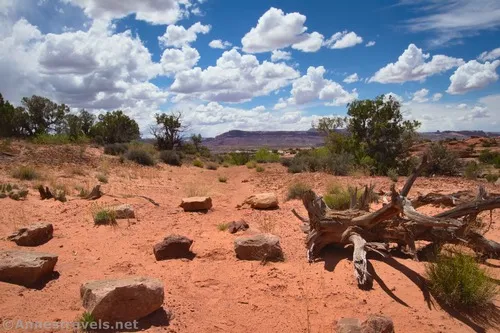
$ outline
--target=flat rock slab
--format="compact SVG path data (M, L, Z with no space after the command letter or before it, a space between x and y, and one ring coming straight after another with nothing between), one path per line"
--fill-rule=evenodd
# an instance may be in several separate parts
M275 193L269 192L271 193L262 193L253 195L249 197L244 201L243 205L250 205L251 208L258 209L275 209L279 207L278 199Z
M58 256L54 254L33 252L9 250L11 251L0 251L0 281L21 285L29 287L32 286L46 278L51 276L58 259Z
M163 282L157 279L145 277L129 277L121 279L89 281L80 287L80 294L84 308L92 315L95 320L99 320L112 322L137 320L146 316L161 308L164 300L164 293Z
M17 245L22 246L38 246L47 243L53 236L53 225L46 223L38 223L25 227L21 228L15 232L11 235L6 238L9 240L14 241Z
M112 208L115 214L116 219L124 219L135 218L135 214L134 210L132 206L127 204L123 204L123 205L116 206Z
M256 234L256 235L237 237L234 242L234 245L237 258L244 260L261 260L278 261L283 260L283 253L279 241L279 237L271 234Z
M195 255L189 250L193 242L194 241L184 236L176 235L170 235L160 242L155 245L153 249L156 260L162 260L184 258L192 259Z
M212 199L209 197L192 197L188 198L183 198L181 203L180 206L185 210L183 211L191 212L202 211L206 211L212 208Z
M359 319L355 318L343 318L338 321L335 326L335 332L338 333L394 333L394 327L392 319L388 317L379 315L370 315L367 320L362 323Z

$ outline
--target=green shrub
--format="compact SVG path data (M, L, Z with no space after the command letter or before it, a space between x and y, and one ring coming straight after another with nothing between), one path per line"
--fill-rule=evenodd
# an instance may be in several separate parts
M104 207L102 207L97 209L93 212L93 216L94 224L97 225L112 225L116 224L116 214L112 209Z
M399 177L398 173L396 169L390 169L387 171L387 175L391 181L396 182L398 181Z
M108 179L106 175L103 173L98 173L96 176L97 180L100 182L105 184L108 183Z
M226 183L228 179L226 176L219 176L218 178L219 182L224 183Z
M293 159L288 167L288 172L291 173L295 174L296 173L300 173L307 170L305 169L307 169L305 165L302 161L294 160Z
M459 174L461 169L462 165L458 158L458 155L454 152L448 150L445 145L439 142L440 143L431 143L429 150L428 163L426 168L424 174L428 176L436 175L451 176L455 176Z
M231 152L225 156L225 162L226 162L231 165L244 165L251 160L251 156L249 153L241 152Z
M335 210L345 210L349 209L350 205L350 195L348 191L337 184L330 184L327 189L327 194L323 198L328 207Z
M328 170L333 174L339 176L347 176L354 165L354 159L352 155L347 153L342 153L340 154L336 154L332 155L328 166Z
M86 312L85 311L79 319L78 318L79 326L84 332L90 332L97 328L98 328L98 324L92 315L92 314Z
M468 179L475 180L479 175L481 171L481 168L479 164L474 161L469 161L466 165L464 172L464 176Z
M115 143L111 144L106 144L104 147L104 154L112 155L114 156L118 156L123 154L127 152L128 148L128 145L124 143Z
M6 184L0 184L0 199L8 197L14 200L19 200L24 199L26 198L28 193L28 189L24 188L20 188L16 185Z
M38 179L40 178L40 174L32 167L28 166L20 166L12 172L12 177L15 178L22 180L33 180Z
M202 161L198 159L194 159L196 160L193 160L193 166L201 168L203 168L204 165Z
M161 151L159 156L160 160L169 165L174 166L181 166L182 164L181 156L178 152L171 150L163 150L165 151Z
M210 162L206 164L206 169L211 170L216 170L218 169L218 165L216 163Z
M54 191L54 199L61 202L66 202L67 200L66 195L66 191L63 189L56 188Z
M248 169L256 168L257 167L257 163L254 161L250 161L245 164L246 165Z
M217 229L220 231L226 231L228 229L229 225L226 223L221 223L217 225Z
M303 194L308 191L311 190L311 186L307 184L301 182L297 182L290 185L288 189L287 200L297 199L301 199Z
M280 158L280 161L281 165L282 165L288 168L292 163L293 159L294 158L287 158L284 157Z
M256 167L256 172L260 172L258 173L263 172L265 171L265 168L259 165L259 166Z
M72 138L68 135L64 134L40 134L32 139L33 144L37 144L58 145L76 143L88 143L89 139L83 135L76 138Z
M265 148L260 148L255 154L255 160L259 163L264 163L279 162L280 158L279 154L272 152Z
M427 277L429 281L430 289L434 296L453 307L472 310L477 310L488 305L496 295L497 289L495 285L475 261L473 257L461 253L453 255L440 255L435 263L431 263L426 267Z
M488 182L493 183L494 183L498 180L499 176L500 175L494 174L487 174L485 177Z
M126 158L141 165L150 166L151 166L155 165L155 161L153 157L148 151L137 148L130 148L125 155Z
M315 172L322 171L331 173L335 175L348 175L354 164L354 160L351 154L346 153L332 154L326 147L309 150L304 150L297 153L293 158L288 160L282 158L282 164L289 167L288 168L289 173L299 173L305 171Z
M483 163L490 164L500 164L500 153L496 152L491 152L490 150L486 149L481 152L479 156L479 161Z
M229 167L229 163L225 162L224 161L222 165L224 168L228 168Z

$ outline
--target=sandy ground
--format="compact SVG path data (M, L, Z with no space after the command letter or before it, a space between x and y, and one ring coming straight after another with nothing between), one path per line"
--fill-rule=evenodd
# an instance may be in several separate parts
M422 289L425 264L399 258L383 260L375 255L370 260L377 275L372 291L362 291L356 286L351 261L352 251L327 252L324 261L311 264L307 263L303 234L300 229L300 223L291 212L292 207L306 215L300 200L285 201L288 185L298 180L310 183L318 193L322 193L328 183L334 181L341 184L360 185L373 182L377 189L389 190L390 182L388 178L360 177L337 177L318 173L288 174L285 168L277 164L267 166L263 174L243 167L220 168L214 171L187 166L173 167L162 165L154 167L140 167L128 164L120 165L115 158L99 156L98 150L89 148L84 154L92 163L49 166L38 160L46 183L64 184L72 194L68 202L42 201L32 188L26 201L0 200L0 237L8 235L18 227L40 221L53 223L54 239L40 247L26 249L58 254L57 277L38 290L0 282L0 322L15 319L31 321L73 321L84 312L79 295L80 285L88 280L125 277L129 275L157 277L163 281L166 293L164 309L172 312L173 318L168 322L166 314L159 312L141 322L141 329L152 332L332 332L333 323L343 317L357 317L363 320L370 314L382 314L392 317L398 332L495 332L494 328L481 326L440 307L434 299L429 304ZM233 248L234 235L219 230L216 225L244 218L253 229L275 233L280 237L286 260L281 263L262 263L236 260ZM108 172L110 182L101 187L107 195L97 200L98 204L129 203L135 208L137 219L123 220L115 227L93 225L91 213L93 203L77 197L74 187L78 185L90 186L98 183L94 176L99 172ZM156 262L152 252L154 244L173 233L188 236L194 240L193 251L197 254L193 260L173 260ZM418 178L410 195L436 190L448 193L461 189L476 188L478 184L464 179ZM281 209L272 211L237 210L236 206L252 193L274 191L279 195ZM208 214L184 213L178 206L182 198L193 191L213 197L214 207ZM9 177L9 171L13 166L13 160L0 160L0 182L18 182ZM494 224L487 237L500 241L500 210L493 213ZM488 271L496 279L500 278L500 261L489 261ZM0 249L16 249L15 243L1 239ZM128 195L146 195L160 204L157 208L146 200ZM219 183L218 175L228 176L228 183ZM22 182L29 187L41 181ZM487 190L500 192L491 185L487 185ZM402 188L404 179L400 178L397 187ZM437 208L427 208L428 213Z

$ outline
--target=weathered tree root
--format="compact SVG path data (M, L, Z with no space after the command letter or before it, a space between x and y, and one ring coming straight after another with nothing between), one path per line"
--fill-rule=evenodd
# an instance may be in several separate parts
M369 288L372 284L372 276L368 273L366 253L370 251L383 255L391 242L407 247L407 251L417 260L417 256L415 242L421 240L439 244L461 244L468 247L477 253L485 257L496 258L500 257L500 243L487 239L470 227L480 212L500 208L500 196L492 197L488 196L485 190L481 186L479 194L472 202L467 202L434 216L428 216L417 212L407 196L414 182L426 163L425 156L422 163L410 176L399 194L393 185L391 189L391 201L380 209L371 213L367 212L369 206L370 194L374 187L365 187L365 194L358 200L355 191L351 195L351 209L344 211L336 211L329 208L322 199L312 191L308 191L301 197L308 214L309 219L300 216L296 211L292 212L304 223L309 223L309 230L306 241L308 261L312 262L320 256L322 251L327 245L354 246L353 260L355 276L360 288ZM425 200L420 200L418 207Z

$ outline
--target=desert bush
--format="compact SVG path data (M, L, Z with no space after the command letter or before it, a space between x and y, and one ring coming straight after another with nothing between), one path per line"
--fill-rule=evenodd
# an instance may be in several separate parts
M194 197L207 196L209 193L209 189L205 186L201 184L197 183L192 183L186 185L185 192L187 197Z
M117 223L116 220L116 215L115 211L108 207L96 205L92 208L93 219L95 225L114 225Z
M57 187L54 191L54 199L61 202L66 202L67 200L66 195L66 191L63 189L57 189Z
M108 183L108 179L106 175L103 173L98 173L96 176L97 180L100 182L105 184Z
M220 231L226 231L228 228L228 224L226 223L221 223L217 225L217 229Z
M279 162L280 157L278 153L272 152L265 148L260 148L255 154L255 160L259 163L264 163Z
M344 188L337 184L330 184L327 188L327 194L323 198L328 207L335 210L345 210L349 209L350 205L350 195L347 189Z
M181 166L182 164L181 156L178 152L171 150L165 150L160 152L159 158L165 163L172 166Z
M231 165L244 165L251 160L251 156L249 153L241 152L231 152L225 156L225 162L226 162Z
M196 160L193 160L192 165L193 163L193 166L201 168L203 168L204 165L202 161L198 159L194 159Z
M437 175L451 176L455 176L459 174L462 164L459 160L456 153L448 150L445 145L439 142L440 143L431 143L428 153L428 163L424 173L428 176Z
M111 143L113 144L108 144L104 145L104 153L109 155L118 156L126 153L128 149L128 145L124 143Z
M494 174L490 174L492 173L485 175L486 180L491 183L495 183L498 180L499 176L500 175Z
M341 153L339 154L335 154L331 156L331 160L329 163L328 168L331 173L338 176L344 176L348 175L350 171L354 168L354 160L353 156L347 153Z
M218 169L218 165L216 163L210 162L206 164L206 169L211 170L216 170Z
M246 165L248 169L252 169L257 167L257 163L254 161L250 161L245 164Z
M388 169L387 174L387 175L391 181L396 182L398 181L399 176L397 171L398 170L390 168L392 169Z
M50 134L44 133L36 136L31 139L32 143L37 144L57 145L60 144L68 144L72 143L72 142L69 136L64 134Z
M495 167L500 168L500 153L498 152L492 152L489 150L485 150L480 153L479 157L479 161L483 163L489 164L493 164Z
M472 180L477 179L481 171L481 168L479 164L474 161L470 161L465 165L464 175L467 179L471 179Z
M155 165L155 161L153 157L150 153L145 150L140 149L136 148L130 148L125 155L126 158L141 165L150 166L151 166Z
M297 199L301 199L303 194L308 191L311 190L311 186L307 184L301 182L298 182L291 184L288 189L287 200Z
M282 164L288 165L288 171L291 173L299 173L305 171L315 172L322 171L331 173L335 175L347 175L352 168L354 164L353 156L347 153L332 153L326 147L309 150L299 151L293 158L288 161L282 160Z
M219 182L224 183L226 183L228 179L226 176L219 176L218 178Z
M84 312L78 320L79 326L82 330L84 332L91 332L98 327L97 323L92 314L88 313L89 312Z
M426 268L427 277L429 281L430 290L436 297L453 307L472 310L477 310L488 305L496 295L498 291L495 285L477 263L473 257L460 253L452 255L450 254L439 255L435 263L430 263Z
M222 165L224 168L228 168L229 166L230 165L226 162L223 162Z
M480 144L484 147L494 147L498 144L495 138L488 138L486 139L482 139L481 141L482 143Z
M12 177L15 178L22 180L33 180L38 179L40 178L40 174L35 170L35 168L28 166L20 166L12 172Z
M0 184L0 199L8 197L14 200L19 200L24 199L26 198L28 193L28 189L24 188L19 188L19 186L10 184Z
M280 164L288 168L292 163L293 158L287 158L283 157L281 158L280 159Z
M90 193L90 190L88 186L78 185L74 187L77 190L78 194L79 197L83 198L87 197Z
M260 173L265 171L265 168L264 167L259 165L259 166L256 167L256 172Z

